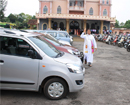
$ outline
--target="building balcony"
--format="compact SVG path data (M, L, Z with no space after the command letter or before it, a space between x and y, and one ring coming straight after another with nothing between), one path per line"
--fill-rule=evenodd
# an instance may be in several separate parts
M50 18L54 19L52 18L59 19L74 19L87 20L94 20L107 21L114 22L115 24L116 18L115 17L101 16L86 15L82 14L84 15L74 14L40 14L36 13L36 18L39 19L46 19Z
M78 6L70 6L69 9L69 11L84 11L84 7Z

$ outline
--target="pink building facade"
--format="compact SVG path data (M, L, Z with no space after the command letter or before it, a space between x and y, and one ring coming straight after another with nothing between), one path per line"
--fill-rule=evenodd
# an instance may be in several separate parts
M111 17L111 0L39 0L39 13L36 14L37 22L37 29L43 30L46 29L55 29L60 28L61 30L65 30L65 29L69 32L70 30L81 29L87 28L88 29L92 29L99 30L100 33L104 32L103 31L103 29L110 29L110 22L115 22L115 17Z

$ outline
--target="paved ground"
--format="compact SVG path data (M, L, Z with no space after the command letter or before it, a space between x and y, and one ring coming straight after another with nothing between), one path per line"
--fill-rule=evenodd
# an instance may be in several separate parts
M35 92L31 92L11 91L1 91L1 101L2 105L130 105L130 53L129 53L123 48L121 48L113 46L108 45L104 43L98 42L98 49L94 56L94 60L93 67L89 68L86 64L85 87L80 91L76 93L71 93L65 98L61 100L57 101L52 101L47 99L41 94ZM74 42L73 45L77 48L82 51L83 42Z

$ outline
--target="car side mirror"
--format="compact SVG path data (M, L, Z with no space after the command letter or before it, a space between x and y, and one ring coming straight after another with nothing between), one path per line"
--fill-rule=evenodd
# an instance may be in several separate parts
M35 59L36 58L35 54L33 50L28 50L28 54L30 58Z

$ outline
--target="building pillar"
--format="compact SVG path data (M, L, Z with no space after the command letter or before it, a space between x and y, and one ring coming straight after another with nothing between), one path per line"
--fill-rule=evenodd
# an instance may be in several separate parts
M32 29L32 25L30 25L30 31Z
M39 21L41 20L37 19L37 30L39 30Z
M87 28L86 25L87 20L84 20L83 23L83 27L84 29Z
M66 19L66 29L69 34L69 19Z
M37 24L37 30L39 30L39 24Z
M101 21L100 33L101 34L103 34L103 21Z
M49 18L48 21L48 28L51 29L51 18Z

